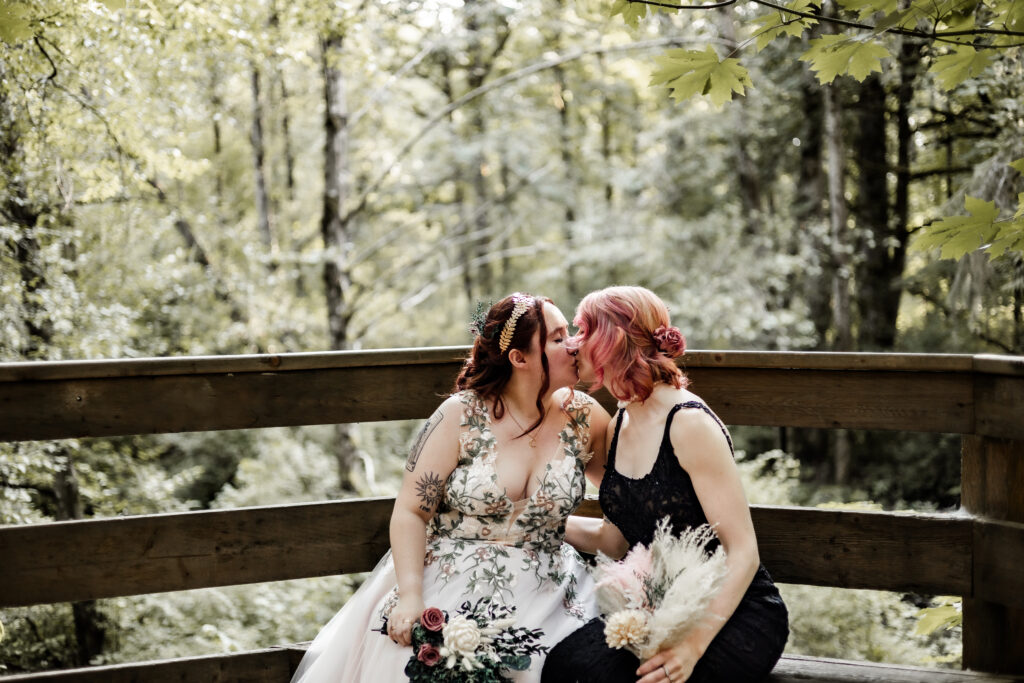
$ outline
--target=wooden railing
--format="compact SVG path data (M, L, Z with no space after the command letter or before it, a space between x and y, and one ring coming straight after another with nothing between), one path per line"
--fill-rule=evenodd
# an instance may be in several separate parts
M779 582L964 596L964 665L979 670L1024 675L1024 358L950 355L694 352L682 359L694 387L728 424L962 433L962 511L957 514L911 514L762 506L752 507L762 560ZM0 441L30 440L426 418L448 392L466 348L445 348L255 356L0 364ZM393 500L381 498L0 527L0 608L309 577L370 570L387 548L387 527ZM214 669L218 680L285 681L302 651L285 647L237 655L194 658L147 665L146 680L211 680ZM31 680L135 680L139 672L124 666L105 668L101 677L82 671L24 677ZM586 502L583 514L600 514L595 501Z

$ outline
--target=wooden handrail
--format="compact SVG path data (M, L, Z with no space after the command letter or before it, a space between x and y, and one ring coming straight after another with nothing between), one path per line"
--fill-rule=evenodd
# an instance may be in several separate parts
M166 514L0 527L0 607L91 599L368 571L388 549L388 524L394 499L379 498L319 503ZM751 507L762 558L777 580L791 583L957 595L1011 595L1010 604L1024 604L1024 575L1016 571L1022 555L1010 552L984 559L985 582L973 581L977 561L972 552L974 533L998 536L1001 548L1024 548L1024 526L977 521L962 515L914 514L765 506ZM580 514L600 516L597 502L590 500L581 507Z
M425 418L451 389L466 347L436 348L246 356L0 364L0 441L31 440ZM1024 423L1016 418L1015 406L1024 404L1024 359L953 355L695 351L679 359L692 379L693 386L729 424L948 432L1014 438L1024 438Z
M900 354L694 351L679 359L693 386L727 423L741 425L877 429L964 434L963 487L966 514L928 515L753 506L762 559L780 582L964 595L964 663L972 669L1024 672L1016 625L1024 622L1024 449L1024 357ZM12 441L426 418L449 391L467 347L442 348L247 356L0 364L0 441ZM16 606L346 573L370 569L387 548L387 523L393 499L369 499L322 503L0 527L0 606ZM594 501L583 504L584 514L600 514ZM599 393L598 398L610 409L611 397Z

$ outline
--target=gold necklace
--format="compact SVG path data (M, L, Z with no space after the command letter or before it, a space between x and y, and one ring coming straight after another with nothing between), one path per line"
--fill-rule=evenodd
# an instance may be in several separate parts
M522 431L522 432L526 433L526 429L519 421L510 410L506 406L506 412ZM531 448L537 448L537 438L536 434L530 433L529 444ZM536 431L539 431L540 425L538 425Z

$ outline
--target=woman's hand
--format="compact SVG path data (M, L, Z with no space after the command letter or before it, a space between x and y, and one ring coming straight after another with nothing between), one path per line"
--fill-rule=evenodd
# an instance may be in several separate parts
M419 619L425 609L425 605L421 596L401 597L388 618L387 628L389 637L400 646L411 646L411 628Z
M636 672L639 677L638 683L682 683L689 679L703 651L691 636L675 646L664 649L643 663Z

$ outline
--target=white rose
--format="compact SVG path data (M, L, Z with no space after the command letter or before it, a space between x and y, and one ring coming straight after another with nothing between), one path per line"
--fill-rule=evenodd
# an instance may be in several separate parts
M462 615L456 615L443 628L444 647L451 652L456 652L465 656L472 655L481 643L481 634L476 623Z

